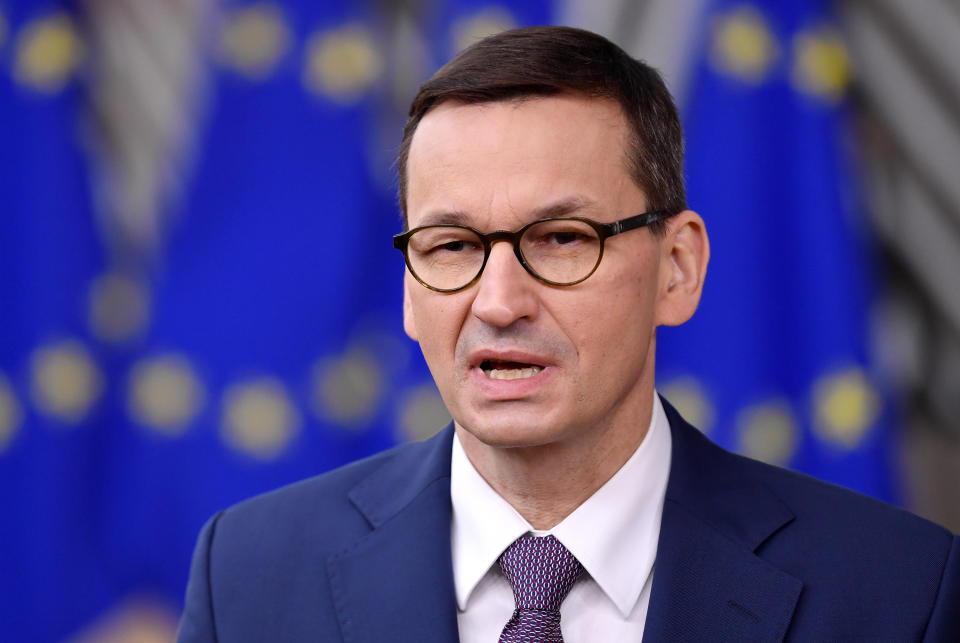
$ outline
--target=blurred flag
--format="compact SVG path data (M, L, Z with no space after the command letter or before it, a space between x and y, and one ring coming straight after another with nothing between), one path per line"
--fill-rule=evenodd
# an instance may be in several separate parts
M116 480L103 509L113 571L128 592L150 587L179 600L186 582L187 562L200 526L215 511L257 493L316 474L417 435L439 429L449 420L412 345L401 338L401 259L390 252L390 235L400 227L391 184L377 180L384 154L373 147L387 63L381 16L356 2L227 2L211 29L208 59L211 80L196 147L195 171L180 203L164 216L156 264L148 266L151 314L136 352L118 385L123 401L116 414L125 427L110 443L111 469Z
M848 149L845 97L850 72L842 41L825 2L755 2L709 1L701 25L685 116L689 202L704 215L714 250L701 309L683 329L662 331L658 359L658 388L714 439L748 455L797 469L889 501L895 499L889 457L891 414L875 379L868 343L868 320L872 300L871 265Z
M428 42L432 64L423 80L465 48L485 37L504 30L520 27L555 23L561 3L554 0L532 0L525 2L514 1L502 2L486 0L427 0L421 8L417 19Z
M117 419L128 424L110 442L111 471L118 484L110 488L103 510L113 573L127 593L150 587L179 598L186 580L186 564L201 524L216 510L254 494L316 474L399 442L427 437L450 421L415 345L402 335L402 258L391 250L390 236L401 229L392 176L383 180L399 141L399 124L385 141L381 120L396 119L387 90L391 65L387 13L347 0L323 3L289 1L226 3L213 32L209 63L213 72L206 117L201 125L196 172L181 205L170 214L150 283L151 312L145 334L119 386ZM507 16L505 8L486 13L470 3L449 3L439 23L450 37L430 39L430 43L480 36L460 32L492 15Z
M105 571L97 521L104 484L102 402L106 385L101 355L91 337L89 324L95 297L90 287L105 261L92 214L86 167L79 144L78 104L80 96L77 78L84 56L84 44L69 3L28 0L0 1L0 490L0 638L6 641L50 641L62 638L113 600L112 586Z
M503 28L553 22L567 1L430 0L418 3L210 0L216 20L201 18L196 2L173 2L163 24L197 30L185 42L210 46L180 57L157 36L151 1L91 2L99 47L132 46L107 58L120 72L91 96L96 136L120 137L102 154L127 181L113 193L99 193L95 215L76 129L81 97L75 74L87 51L69 3L0 0L0 486L0 639L53 642L82 629L89 641L122 634L133 641L169 631L182 597L195 535L212 512L253 494L310 476L404 440L426 437L450 420L418 352L401 331L402 260L389 241L401 227L389 166L399 141L402 114L419 83L464 46ZM689 326L661 332L658 387L698 425L727 446L888 499L886 409L872 381L865 331L871 288L843 144L843 92L848 76L842 45L820 3L731 3L706 1L687 116L690 202L704 211L714 249L703 306ZM163 175L192 148L197 153L180 176ZM183 78L209 79L196 94L181 93ZM144 108L156 131L136 125L134 104ZM150 96L163 85L164 112L150 111ZM141 50L135 33L153 24ZM108 230L109 251L102 250L98 230ZM115 18L133 29L121 37ZM163 142L176 142L173 163Z

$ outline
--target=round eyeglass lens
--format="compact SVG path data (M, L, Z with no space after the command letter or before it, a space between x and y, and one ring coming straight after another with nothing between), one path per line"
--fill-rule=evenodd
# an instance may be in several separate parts
M585 222L574 219L558 219L539 222L526 229L520 241L521 252L531 270L543 279L559 284L569 284L580 281L590 275L600 260L602 244L596 230Z
M453 290L464 286L474 278L482 267L484 259L484 250L482 241L472 230L457 226L430 226L417 231L408 239L407 254L412 272L422 281L434 288L445 290Z

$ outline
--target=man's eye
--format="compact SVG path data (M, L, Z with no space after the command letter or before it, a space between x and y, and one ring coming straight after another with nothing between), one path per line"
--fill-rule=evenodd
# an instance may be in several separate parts
M477 251L482 251L481 245L478 240L450 238L446 239L433 239L426 247L426 253L434 255L442 255L462 254Z
M564 245L573 243L577 241L581 235L572 231L562 231L558 232L554 232L549 235L547 240L557 245Z
M548 247L567 246L588 241L588 236L576 230L556 230L546 232L538 236L536 240L537 245Z
M465 242L462 240L455 240L442 243L436 249L453 252L458 252L464 250L465 246Z

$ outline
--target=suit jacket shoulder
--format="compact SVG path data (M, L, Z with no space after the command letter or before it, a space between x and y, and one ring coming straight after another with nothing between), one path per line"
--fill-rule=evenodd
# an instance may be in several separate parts
M691 427L667 404L675 452L667 491L648 625L665 640L694 640L726 630L732 640L952 640L960 634L960 541L945 529L902 510L839 487L724 451ZM689 612L673 608L678 604L699 605Z
M833 640L960 641L960 541L946 530L903 511L846 490L726 452L710 442L665 403L673 437L673 452L645 633L648 641L728 641ZM406 445L335 471L250 500L217 514L203 529L195 552L180 635L182 641L409 641L447 643L458 639L451 559L449 474L452 428L425 443Z
M435 632L451 632L453 638L433 640L457 640L450 558L449 457L453 431L447 431L426 442L403 445L319 476L249 499L214 516L202 529L194 555L179 636L180 641L416 640L417 629L433 627ZM396 638L404 630L412 636Z

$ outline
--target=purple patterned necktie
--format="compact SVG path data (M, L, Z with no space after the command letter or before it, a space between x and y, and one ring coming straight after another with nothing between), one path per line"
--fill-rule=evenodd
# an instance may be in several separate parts
M501 568L513 590L516 607L512 616L502 631L499 641L503 643L563 643L560 627L560 605L583 570L582 564L553 536L540 537L524 536L519 538L504 551L499 560Z

